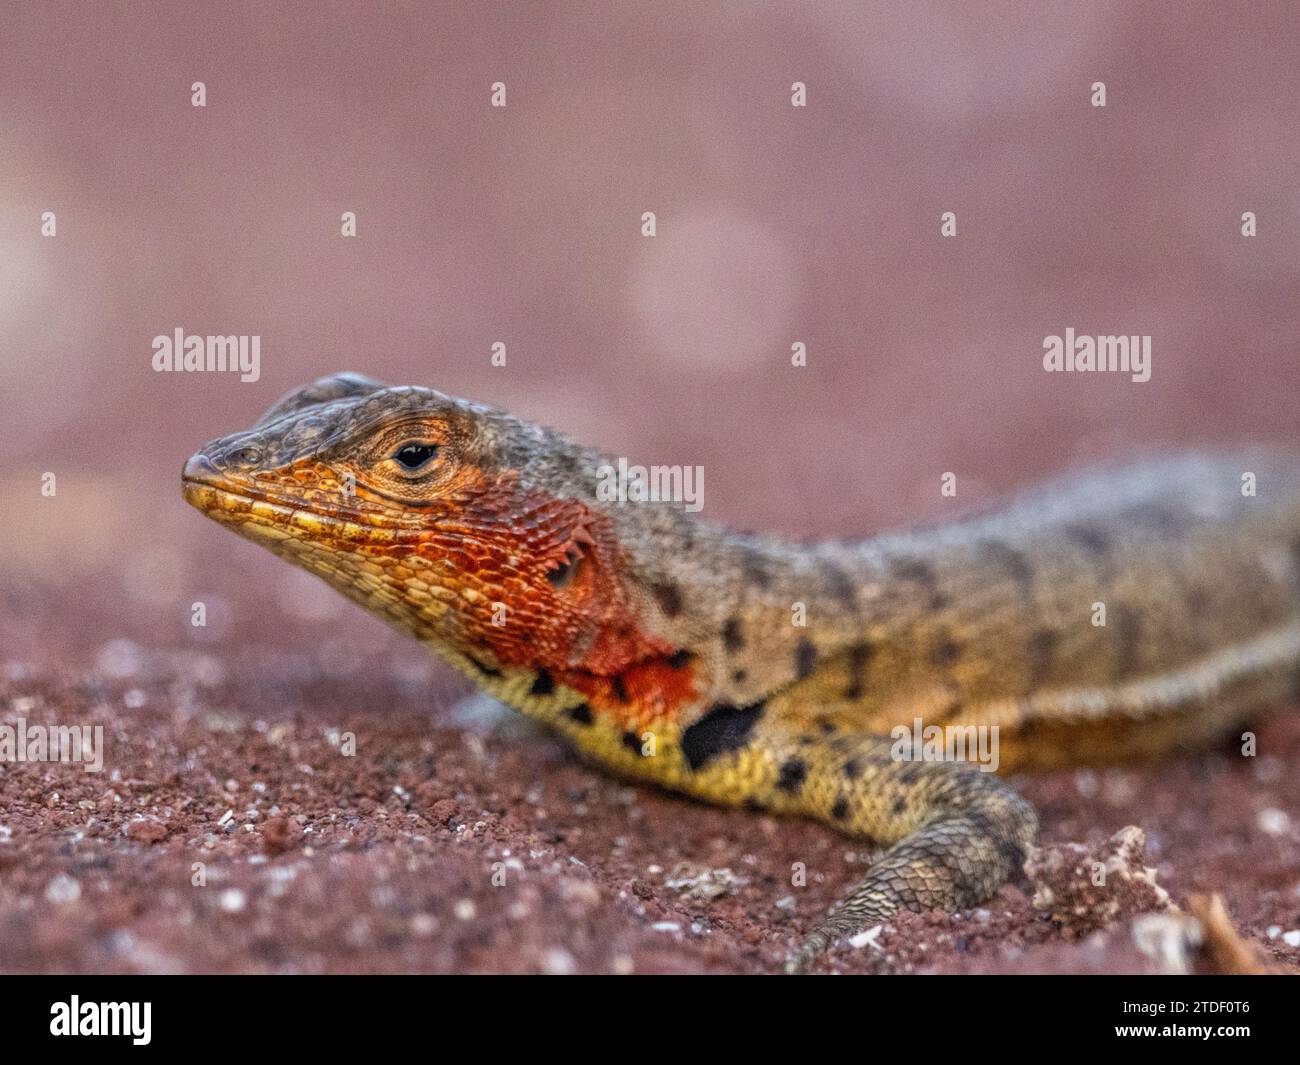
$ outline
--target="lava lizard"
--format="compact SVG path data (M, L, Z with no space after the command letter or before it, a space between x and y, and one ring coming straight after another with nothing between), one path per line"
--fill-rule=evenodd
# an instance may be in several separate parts
M964 909L988 898L1020 866L1038 831L1034 808L997 776L969 763L899 756L891 730L921 722L946 729L996 728L1001 771L1111 762L1211 740L1262 708L1296 697L1300 672L1300 463L1278 452L1175 456L1124 469L1080 474L1039 488L997 513L923 531L809 546L726 531L669 502L604 502L594 488L605 456L504 412L420 387L390 387L356 374L339 374L291 392L249 430L216 439L187 460L183 475L184 497L204 513L312 573L432 648L486 692L563 735L586 756L620 774L718 803L812 817L887 848L843 901L790 955L788 969L805 970L833 940L888 919L900 909Z

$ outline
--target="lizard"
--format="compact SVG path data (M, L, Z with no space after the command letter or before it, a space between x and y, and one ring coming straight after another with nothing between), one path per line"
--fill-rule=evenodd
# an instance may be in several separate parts
M1008 773L1145 758L1208 742L1300 692L1300 463L1285 452L1189 453L1070 475L1024 493L1003 508L950 523L853 542L802 543L729 531L672 501L603 500L595 487L609 457L504 411L414 385L395 387L348 372L320 379L283 397L250 429L212 440L183 465L183 497L206 515L306 570L430 647L482 690L561 734L585 757L622 776L711 802L816 819L883 848L865 876L788 956L788 971L807 971L831 944L907 909L956 911L979 904L1019 870L1038 833L1036 811L1003 777ZM944 730L991 729L998 738L999 773L968 761L900 754L894 731L923 722Z

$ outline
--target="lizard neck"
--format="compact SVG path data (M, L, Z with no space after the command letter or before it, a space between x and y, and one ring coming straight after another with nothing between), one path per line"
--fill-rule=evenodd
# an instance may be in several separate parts
M926 565L918 559L907 582L874 543L801 545L779 539L734 533L674 510L654 515L627 514L619 537L628 548L627 574L630 584L642 591L642 615L653 618L652 630L671 646L689 652L697 665L699 703L745 705L759 701L842 660L851 671L856 657L865 665L864 635L922 607L927 595Z

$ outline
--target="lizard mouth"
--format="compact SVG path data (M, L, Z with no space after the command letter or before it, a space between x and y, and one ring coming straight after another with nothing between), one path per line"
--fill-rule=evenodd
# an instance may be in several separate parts
M337 506L324 510L305 505L302 499L283 496L229 477L200 451L187 460L182 472L182 494L185 501L213 520L233 526L237 532L254 539L277 541L289 539L305 541L322 540L389 545L412 535L407 530L395 529L383 517Z
M342 524L327 516L316 514L302 507L300 501L280 499L269 493L250 491L248 487L226 476L200 451L187 460L182 472L182 494L185 501L212 519L237 525L240 532L259 533L276 538L288 535L306 536L331 524Z
M287 512L296 508L287 506L268 496L251 492L244 486L236 483L222 473L203 452L198 452L187 459L182 472L182 492L184 500L210 516L220 518L223 511L237 511L247 513L249 506L255 502L279 506Z

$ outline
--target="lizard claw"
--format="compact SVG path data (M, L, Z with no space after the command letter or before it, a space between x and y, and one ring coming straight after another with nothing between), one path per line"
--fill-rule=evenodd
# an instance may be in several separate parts
M788 954L784 970L787 975L800 975L808 973L814 963L825 951L829 944L827 937L818 931L807 936L799 947Z
M838 911L824 919L805 937L800 945L787 956L785 971L787 975L805 974L810 971L815 962L826 953L833 942L842 936L851 934L855 930L856 924L846 921L843 914Z

